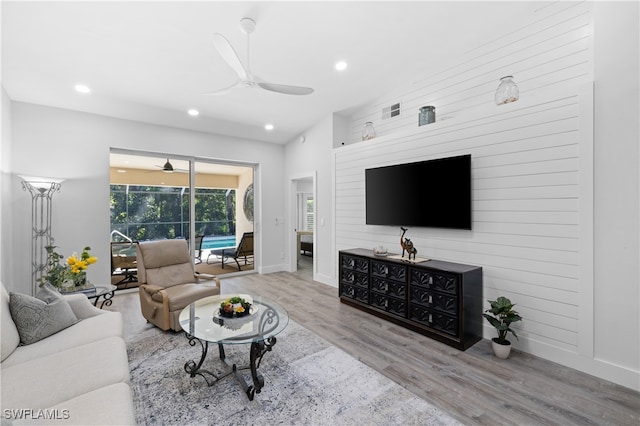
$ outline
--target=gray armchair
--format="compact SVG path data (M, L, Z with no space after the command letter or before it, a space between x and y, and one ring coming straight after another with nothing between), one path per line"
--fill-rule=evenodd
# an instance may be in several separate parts
M164 330L172 329L180 332L179 315L181 310L198 299L220 294L220 283L218 278L213 275L196 273L192 261L186 240L177 239L140 242L137 247L137 272L142 313L145 319ZM211 280L207 283L200 282Z

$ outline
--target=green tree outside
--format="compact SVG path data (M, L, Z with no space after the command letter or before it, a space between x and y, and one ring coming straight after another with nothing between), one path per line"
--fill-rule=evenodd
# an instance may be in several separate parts
M189 189L181 187L167 187L124 185L111 185L110 191L111 229L119 231L135 241L139 241L168 238L188 238L189 226ZM195 196L195 222L197 235L214 236L235 236L235 209L236 191L232 189L211 189L197 188Z

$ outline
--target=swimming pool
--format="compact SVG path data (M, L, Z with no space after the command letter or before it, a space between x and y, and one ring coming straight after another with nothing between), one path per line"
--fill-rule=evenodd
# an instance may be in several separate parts
M229 236L211 237L205 236L202 243L202 249L204 250L225 248L232 247L236 247L236 240L235 236Z

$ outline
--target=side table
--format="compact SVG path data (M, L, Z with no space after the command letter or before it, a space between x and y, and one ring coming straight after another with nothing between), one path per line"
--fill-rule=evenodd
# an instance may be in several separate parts
M105 306L111 306L114 295L117 288L115 285L95 285L95 293L87 294L88 300L94 299L93 305L97 307L101 297L103 298L99 308L101 309Z

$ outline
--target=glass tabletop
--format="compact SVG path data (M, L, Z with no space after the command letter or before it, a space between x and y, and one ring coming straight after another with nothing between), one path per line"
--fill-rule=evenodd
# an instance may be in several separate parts
M95 286L96 292L93 296L92 294L91 297L96 297L104 295L108 293L110 293L116 290L118 288L114 285L97 285Z
M180 314L179 319L180 324L185 332L199 339L214 343L233 344L245 344L265 340L278 334L287 327L289 319L287 311L279 304L268 298L243 294L229 294L203 298L185 307ZM252 304L250 314L239 318L228 318L220 316L219 310L222 302L236 296L244 299Z

